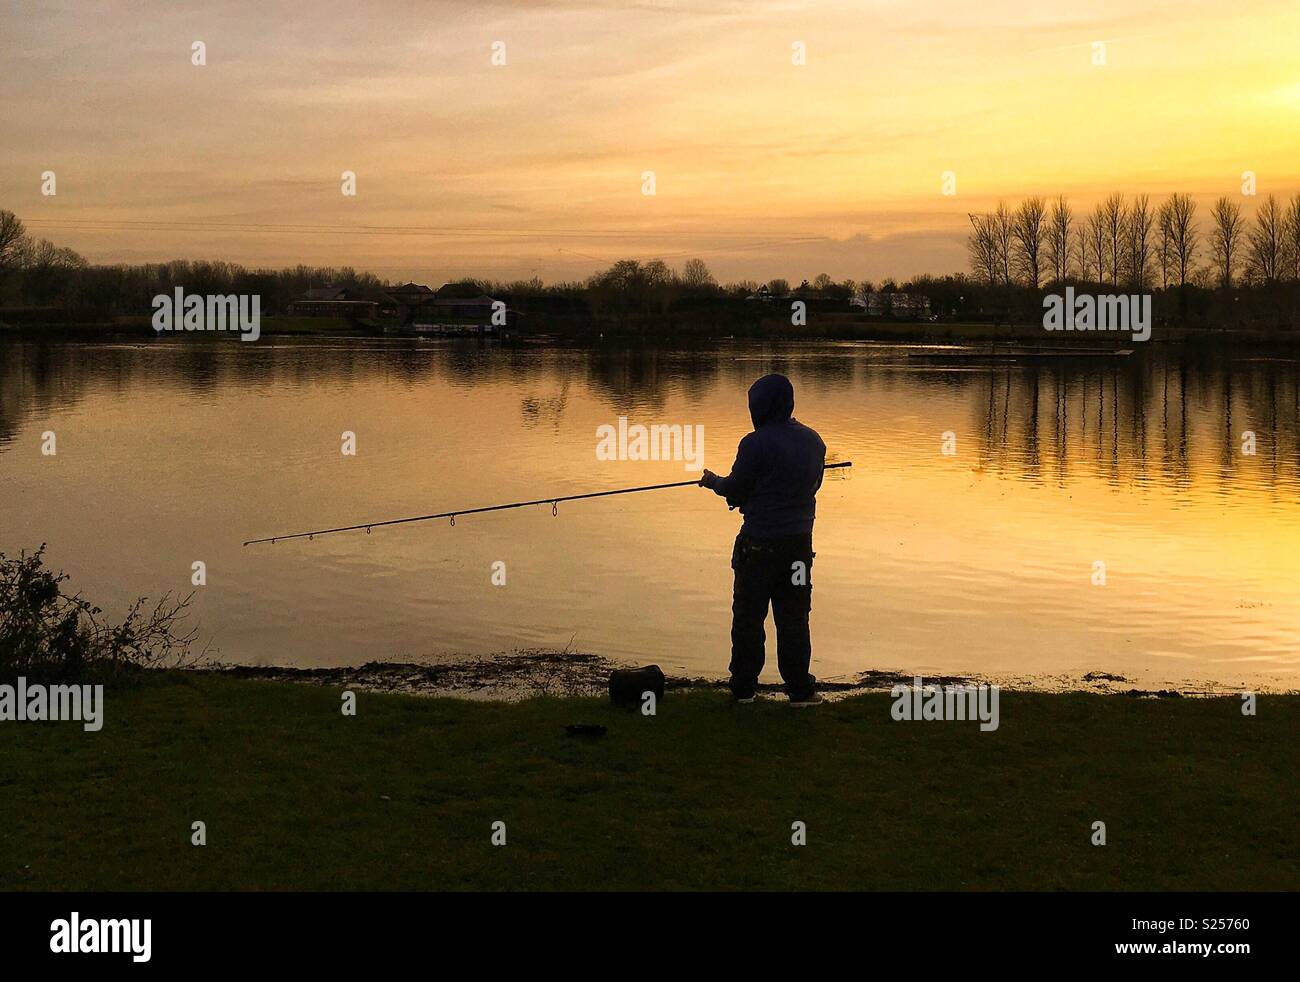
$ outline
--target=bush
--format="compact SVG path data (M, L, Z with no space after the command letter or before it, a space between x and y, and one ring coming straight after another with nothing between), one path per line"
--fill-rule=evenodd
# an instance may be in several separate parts
M66 595L61 586L69 577L44 568L44 544L33 554L9 558L0 552L0 677L21 676L43 680L83 679L88 675L109 675L133 668L178 667L191 661L189 651L197 631L178 633L178 626L185 618L191 597L173 599L168 593L149 611L144 597L136 600L121 623L115 625L102 619L102 610L77 595Z

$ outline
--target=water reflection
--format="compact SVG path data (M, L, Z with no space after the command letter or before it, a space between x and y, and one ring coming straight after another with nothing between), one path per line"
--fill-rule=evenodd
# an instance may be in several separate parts
M1248 359L1214 362L1177 350L1111 365L1066 365L987 371L978 384L984 389L980 403L980 466L1035 480L1068 481L1073 469L1116 485L1159 481L1173 488L1189 489L1195 479L1213 477L1221 491L1230 492L1240 481L1294 489L1300 464L1300 376L1295 362L1272 359ZM955 373L970 385L972 372Z
M624 415L638 421L705 424L708 467L724 470L747 423L743 393L756 376L775 369L795 379L798 415L818 427L837 457L856 461L853 479L828 484L818 514L820 579L813 619L822 674L880 668L1039 673L1117 670L1139 677L1299 685L1300 569L1300 365L1284 357L1154 345L1119 359L929 362L914 348L877 344L723 345L690 350L518 348L423 342L222 339L119 344L0 342L0 550L12 551L45 541L89 595L121 600L180 587L194 557L219 573L200 601L206 626L231 660L330 664L441 651L497 651L517 645L577 643L602 653L713 674L726 667L727 544L736 520L703 495L584 505L551 520L520 512L443 529L324 541L257 554L236 547L243 538L306 527L684 477L681 463L600 463L594 457L594 428ZM510 558L511 588L493 591L477 572ZM1098 557L1115 569L1112 587L1092 591L1086 574ZM357 430L362 448L354 464L338 457L340 430ZM38 456L43 430L59 431L58 462ZM944 432L955 434L957 455L940 452Z

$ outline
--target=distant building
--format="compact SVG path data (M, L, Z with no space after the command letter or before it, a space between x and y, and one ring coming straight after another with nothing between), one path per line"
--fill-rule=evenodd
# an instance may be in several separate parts
M381 314L396 321L395 330L423 334L456 335L471 334L480 335L497 333L501 325L492 323L499 302L483 293L477 285L466 283L447 284L435 291L424 285L408 283L388 292L381 307ZM511 321L519 315L507 310L506 315Z
M931 306L929 297L924 295L904 293L895 293L887 295L890 301L890 312L893 317L900 320L917 319L929 320L931 313Z
M486 325L490 326L497 301L481 292L477 287L469 284L447 284L436 291L432 304L433 309L439 318Z
M931 316L931 304L929 296L897 292L889 293L871 292L864 298L853 298L849 303L865 312L868 316L889 317L898 320L928 320Z
M373 301L354 299L346 288L324 287L310 289L287 306L287 313L294 316L313 317L369 318L375 316L379 305Z
M385 297L397 304L407 306L418 306L433 299L435 292L425 285L409 282L388 292Z
M416 312L435 297L434 291L425 285L409 282L384 294L379 307L380 316L386 319L394 320L400 325L409 325L413 320Z
M326 287L308 289L302 297L303 302L315 302L338 301L352 299L350 292L345 288L328 286Z

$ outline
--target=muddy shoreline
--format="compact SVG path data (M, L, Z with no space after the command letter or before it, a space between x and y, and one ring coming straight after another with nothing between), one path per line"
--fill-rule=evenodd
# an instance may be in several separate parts
M358 666L310 668L213 664L199 670L222 672L237 677L333 686L372 691L510 702L539 696L568 697L605 695L612 670L629 667L595 654L544 649L520 649L510 653L424 662L375 661ZM1243 690L1209 683L1189 683L1186 688L1140 689L1122 675L1094 670L1081 676L1029 676L1005 678L970 676L924 676L926 685L996 685L1008 691L1083 692L1141 697L1179 698L1186 696L1230 695ZM897 684L912 685L915 674L889 671L869 670L853 675L818 679L818 688L829 698L890 689ZM667 676L666 689L727 689L725 677ZM782 692L779 684L761 683L759 696L776 697Z

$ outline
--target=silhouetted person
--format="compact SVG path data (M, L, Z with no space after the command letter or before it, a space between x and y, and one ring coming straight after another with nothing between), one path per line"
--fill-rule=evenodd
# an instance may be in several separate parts
M730 688L737 702L751 703L765 660L765 621L770 602L776 627L778 665L791 705L815 705L821 701L815 690L815 679L809 672L811 656L809 617L811 602L812 531L815 517L815 496L822 483L826 447L818 433L793 418L794 393L792 384L784 375L770 374L757 380L748 391L749 411L755 429L741 440L731 473L723 478L705 469L700 484L726 499L730 508L738 507L745 518L732 553L734 575L731 670Z

